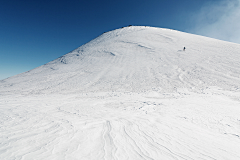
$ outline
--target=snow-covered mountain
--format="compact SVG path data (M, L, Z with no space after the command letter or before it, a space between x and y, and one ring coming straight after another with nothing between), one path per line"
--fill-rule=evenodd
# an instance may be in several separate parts
M86 44L59 58L35 69L0 81L0 111L2 115L0 119L0 159L104 159L108 160L143 159L224 159L240 160L240 70L240 45L214 39L168 29L140 26L130 26L105 33Z
M234 90L239 89L240 81L240 65L239 61L240 53L240 45L172 30L166 29L147 27L126 27L105 33L92 41L61 57L47 64L30 71L10 78L0 82L0 88L2 92L21 93L27 94L38 93L68 93L96 91L123 91L142 92L151 90L160 91L174 91L178 88L186 88L192 90L198 89L203 89L210 86L217 86L226 89ZM182 47L186 47L185 53Z

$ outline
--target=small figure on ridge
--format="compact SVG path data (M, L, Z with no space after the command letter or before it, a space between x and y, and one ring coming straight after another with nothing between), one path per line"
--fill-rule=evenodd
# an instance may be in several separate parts
M183 50L184 52L186 48L184 46Z

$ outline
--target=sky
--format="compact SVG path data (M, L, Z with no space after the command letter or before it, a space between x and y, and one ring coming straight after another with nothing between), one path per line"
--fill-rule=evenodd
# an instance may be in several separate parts
M16 0L0 0L0 79L4 79L11 76L30 70L47 63L77 48L95 38L105 32L126 26L131 25L151 26L156 27L173 29L186 32L211 37L231 42L240 43L240 20L240 0L147 0L101 0L89 0L85 1L81 0L26 0L22 1Z

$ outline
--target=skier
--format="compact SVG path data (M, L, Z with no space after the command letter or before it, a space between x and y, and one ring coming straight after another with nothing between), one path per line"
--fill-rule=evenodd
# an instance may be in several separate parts
M183 50L184 52L186 48L184 46Z

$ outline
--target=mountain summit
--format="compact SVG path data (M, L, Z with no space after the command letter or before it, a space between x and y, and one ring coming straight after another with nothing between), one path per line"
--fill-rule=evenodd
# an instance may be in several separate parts
M178 88L187 88L191 90L196 90L203 89L209 86L216 86L227 89L239 89L240 79L239 75L240 71L240 53L239 55L240 45L209 38L167 29L139 26L131 26L105 33L86 44L55 60L37 68L2 81L0 84L1 91L5 92L26 93L67 93L95 91L125 91L142 92L148 90L152 90L172 92ZM186 47L185 51L182 50Z

